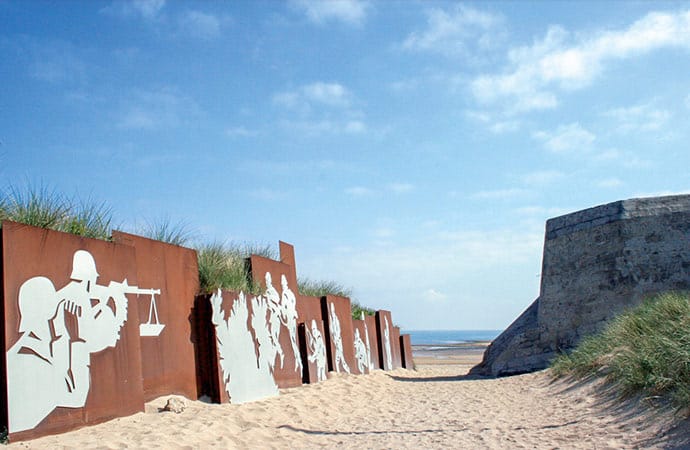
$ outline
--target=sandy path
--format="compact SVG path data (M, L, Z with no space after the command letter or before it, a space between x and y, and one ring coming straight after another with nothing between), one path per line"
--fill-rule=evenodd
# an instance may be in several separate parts
M551 382L547 374L539 373L500 379L475 380L463 378L470 365L423 365L416 371L376 372L366 376L337 375L325 382L282 391L279 397L244 405L211 405L196 401L187 401L187 409L181 414L157 412L165 402L164 397L147 405L147 412L57 436L51 436L27 442L11 444L8 448L323 448L512 448L546 449L667 448L689 443L687 423L660 438L658 432L668 426L668 416L650 417L630 407L620 408L594 394L596 385L576 386Z

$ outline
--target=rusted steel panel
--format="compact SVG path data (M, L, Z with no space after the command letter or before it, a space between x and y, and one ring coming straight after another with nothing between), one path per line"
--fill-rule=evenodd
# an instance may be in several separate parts
M298 321L297 312L297 298L298 290L295 278L289 275L295 271L293 267L281 262L255 255L250 257L250 265L253 282L262 287L261 296L267 308L266 317L266 323L275 349L274 376L279 388L294 387L302 385L302 360L299 349L297 330Z
M394 325L391 335L391 344L393 351L393 369L402 368L402 358L400 342L400 328Z
M303 382L312 384L318 382L326 380L328 368L324 326L322 320L310 319L308 322L299 324L298 330L300 338L300 347L303 365L305 368L304 373Z
M394 354L392 332L393 334L393 325L390 311L380 310L376 312L377 341L380 350L379 357L379 361L380 367L384 370L392 370L394 367Z
M141 361L137 296L132 293L137 285L136 260L133 247L51 231L5 221L2 226L3 291L7 402L10 439L21 440L64 431L143 411L143 388L141 376Z
M229 402L227 395L223 396L224 388L222 371L218 361L218 348L215 328L212 322L212 307L210 299L212 294L202 294L196 296L193 314L193 339L195 350L196 370L197 390L199 397L207 397L211 401L216 403Z
M218 400L222 402L241 403L252 401L278 394L278 386L274 377L275 365L277 354L270 331L268 317L270 311L264 296L255 296L229 291L219 290L206 298L211 305L211 314L209 327L212 327L213 340L217 353L217 372L209 371L210 383L215 383L219 379L219 391Z
M364 320L368 334L370 344L371 356L371 360L370 371L376 369L381 369L379 357L381 350L380 344L378 338L376 320L376 315L365 315Z
M357 367L358 373L363 374L367 374L376 367L371 363L373 362L371 349L372 343L369 337L368 330L365 320L357 320L353 319L354 341L355 362Z
M348 298L331 295L322 297L322 314L324 318L329 362L329 370L337 372L343 372L359 374L355 360L354 349L354 335L352 321L350 300Z
M404 334L400 336L400 341L402 360L402 367L406 369L415 369L412 350L411 341L411 336L408 334Z
M139 316L141 320L140 331L144 400L148 401L166 394L179 394L191 399L198 398L196 380L194 347L192 341L192 325L191 314L194 304L194 299L199 289L197 256L194 250L117 231L113 231L113 242L134 246L136 255L137 279L140 285L154 286L160 290L160 294L139 297L137 303Z

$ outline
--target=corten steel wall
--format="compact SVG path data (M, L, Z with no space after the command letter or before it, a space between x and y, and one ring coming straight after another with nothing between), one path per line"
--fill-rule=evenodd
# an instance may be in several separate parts
M408 334L404 334L400 336L400 341L402 360L402 367L406 369L414 369L414 363L411 344L411 336Z
M378 337L376 315L365 315L364 318L369 336L371 346L371 350L373 365L370 370L376 369L380 369L382 368L380 360L381 349Z
M300 342L299 341L304 370L303 373L303 382L311 384L326 380L328 371L327 356L324 356L322 361L317 353L320 347L325 351L325 336L324 325L322 320L311 319L306 323L300 323L298 327ZM307 333L309 329L309 333L317 339L320 343L316 345L309 345L310 339ZM316 327L321 339L318 340L318 336L314 336L312 326ZM323 364L321 375L321 379L319 379L319 364Z
M354 335L353 340L355 351L355 360L358 371L361 374L368 374L370 370L369 367L371 359L370 357L371 351L370 349L371 345L371 340L368 349L366 343L367 332L364 320L358 319L353 319L352 322ZM362 340L365 356L364 361L360 362L357 351L357 334L359 335L361 342ZM361 370L359 369L361 364Z
M343 371L355 374L360 373L357 369L354 354L354 340L350 300L348 298L330 295L321 298L322 304L322 312L324 319L329 362L329 370L337 372ZM336 323L331 319L332 311L335 311L335 315L340 331L341 344L339 349L336 339L333 338L333 332L336 327ZM337 359L340 364L335 364ZM339 351L342 351L342 355L339 355Z
M141 336L142 371L145 402L166 394L180 394L192 399L198 398L196 382L194 346L192 340L192 313L195 296L199 289L197 256L194 250L117 231L113 231L114 242L134 246L136 254L137 280L142 286L154 286L160 290L160 295L154 295L156 310L152 310L151 297L140 296L137 302L138 310L142 322L155 322L157 311L158 323L165 325L157 337L149 336Z
M4 355L0 357L0 430L7 430L8 428L7 394L6 383L7 378L6 369L6 359ZM6 332L4 300L4 275L3 241L1 233L2 233L0 223L0 349L6 349L6 343L5 336Z
M392 370L394 365L393 360L393 343L392 341L393 325L390 311L382 310L376 311L376 319L377 339L379 350L379 364L381 369L386 370Z
M271 330L275 328L279 329L279 341L283 356L277 355L274 370L274 377L280 388L296 387L302 385L302 374L301 357L299 353L299 345L297 341L297 317L294 323L294 331L287 326L281 318L281 313L269 312L268 319ZM282 310L284 303L284 295L288 289L295 297L295 309L298 290L296 283L296 277L289 276L294 272L294 268L287 264L259 256L253 255L250 259L251 276L254 282L262 287L263 294L266 298L276 294ZM275 293L271 294L267 281L267 274L270 274L271 284ZM282 285L282 276L287 280L287 290Z
M400 340L400 328L396 326L392 329L391 340L391 344L393 348L393 366L395 369L402 368L402 358Z
M21 440L72 429L143 411L143 392L141 368L138 307L133 307L139 300L133 295L115 294L113 290L98 287L127 280L131 286L137 284L135 252L132 247L32 227L6 221L2 225L4 330L7 373L3 389L7 389L10 439ZM99 276L95 284L90 284L92 298L101 297L98 301L84 297L86 282L80 284L75 279L84 277L71 270L83 271L89 264L72 264L77 250L82 250L80 256L93 259ZM23 318L19 306L20 287L29 280L22 292ZM81 305L77 308L60 300L67 297ZM55 327L62 328L62 339L57 339ZM74 385L71 392L67 386L68 379ZM21 395L21 401L12 400L13 395ZM121 329L117 325L121 318L125 320ZM95 324L87 321L88 317L95 317ZM23 319L24 333L18 331ZM82 292L71 289L78 284ZM50 336L46 334L46 328L51 329ZM118 300L105 296L116 295Z
M221 369L218 363L218 349L215 328L212 324L211 294L202 294L195 297L193 317L193 337L195 353L197 393L199 397L206 396L213 402L220 403L228 400L226 394L223 401L222 393L224 389Z
M306 331L311 329L312 321L315 321L317 328L321 334L321 338L325 341L324 322L322 318L321 301L321 297L297 295L297 305L298 321L300 325L306 327L303 333L299 334L299 342L303 365L303 382L312 383L318 381L317 374L317 361L312 360L310 362L304 350L310 348L308 338ZM311 350L307 350L311 356Z

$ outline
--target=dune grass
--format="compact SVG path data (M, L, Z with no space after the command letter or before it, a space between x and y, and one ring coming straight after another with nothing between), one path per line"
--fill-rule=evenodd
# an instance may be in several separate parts
M250 276L247 258L252 255L275 259L275 252L269 245L263 245L213 242L201 245L197 248L200 288L200 292L211 292L219 288L256 294L260 293L260 285L253 283Z
M183 221L179 222L175 222L168 217L147 222L142 226L137 229L137 234L148 238L167 243L180 246L186 246L194 239L195 233L189 224Z
M319 297L327 295L333 295L350 298L352 297L352 289L345 287L338 283L333 281L317 281L301 277L298 281L298 290L303 295ZM351 311L353 319L362 319L362 312L366 315L374 315L375 311L362 305L355 300L351 300Z
M690 411L690 294L667 293L647 299L639 306L613 320L605 330L598 334L584 339L577 348L569 354L560 355L552 364L552 372L556 377L573 376L580 379L591 377L605 377L607 382L615 386L623 397L639 395L645 398L667 401L676 407Z
M96 239L111 240L112 210L107 204L95 202L91 200L78 200L66 197L62 194L43 185L37 186L28 185L24 188L10 186L0 193L0 220L9 220L38 227L71 233L77 235Z

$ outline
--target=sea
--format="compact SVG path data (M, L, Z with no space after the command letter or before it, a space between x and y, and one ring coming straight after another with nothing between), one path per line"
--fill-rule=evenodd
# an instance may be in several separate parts
M411 344L415 346L444 345L462 344L483 341L492 341L504 330L402 330L400 334L410 334Z

